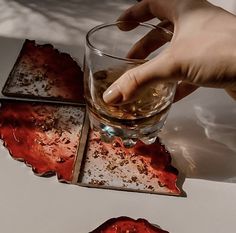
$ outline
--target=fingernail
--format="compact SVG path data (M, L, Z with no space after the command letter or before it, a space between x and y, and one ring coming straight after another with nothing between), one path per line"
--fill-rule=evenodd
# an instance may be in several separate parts
M122 95L117 86L118 85L116 85L109 87L103 94L103 99L107 104L108 102L108 104L121 102L122 98Z

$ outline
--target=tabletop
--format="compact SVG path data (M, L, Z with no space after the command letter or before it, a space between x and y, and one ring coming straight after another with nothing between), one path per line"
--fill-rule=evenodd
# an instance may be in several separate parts
M27 232L42 233L62 233L66 232L75 233L87 233L95 228L108 219L120 216L128 216L134 218L144 218L151 222L172 233L210 233L235 232L236 224L235 220L236 212L236 103L221 90L201 88L188 97L174 105L169 115L166 126L162 133L162 138L172 154L173 163L184 177L183 184L183 189L186 193L186 197L178 197L139 193L97 189L59 183L55 177L49 178L44 178L33 175L32 171L22 163L13 160L1 142L0 150L0 232L9 233L23 233ZM48 42L78 58L80 64L82 64L83 54L84 37L87 31L94 26L103 22L114 21L124 9L135 3L135 1L129 0L109 1L83 0L70 0L66 1L46 0L41 1L31 0L0 0L0 77L7 75L12 66L13 60L25 38ZM212 0L212 2L236 14L236 0L222 1Z

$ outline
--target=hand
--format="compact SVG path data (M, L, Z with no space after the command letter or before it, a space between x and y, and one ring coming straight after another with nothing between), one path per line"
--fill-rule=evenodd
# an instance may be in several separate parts
M167 20L174 25L174 33L169 47L153 59L141 65L126 72L104 92L103 98L106 103L115 103L129 100L134 95L136 90L145 84L156 80L165 81L180 81L176 93L175 100L178 100L189 94L199 86L220 88L224 88L232 97L236 99L236 17L230 13L203 0L143 0L126 11L120 16L119 21L134 21L143 22L151 19L157 17L162 20ZM129 53L129 57L136 53L139 58L145 58L154 50L158 47L153 36L149 33L133 47ZM123 30L130 30L134 28L123 28Z

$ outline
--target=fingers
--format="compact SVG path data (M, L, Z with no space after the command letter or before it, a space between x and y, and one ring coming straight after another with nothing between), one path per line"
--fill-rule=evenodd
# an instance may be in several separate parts
M174 30L174 24L171 22L167 20L164 20L162 21L156 26L164 28L172 32L173 34Z
M118 21L130 21L143 22L147 21L156 17L160 19L160 20L167 19L173 22L174 15L173 14L175 8L174 3L176 1L170 0L144 0L136 4L124 12L118 19ZM121 30L130 30L136 27L134 26L136 25L131 25L134 27L127 27L129 28L124 27L123 28L121 24Z
M173 25L172 23L168 21L164 21L157 25L157 28L152 30L141 39L133 45L133 46L130 50L127 55L127 58L136 59L144 59L151 53L161 47L169 41L170 41L172 37ZM170 29L172 31L169 31L162 28Z
M117 80L104 92L103 97L104 101L109 104L113 104L117 103L126 102L132 99L138 89L142 88L143 85L150 83L154 81L177 81L180 76L176 74L178 73L177 68L175 64L171 58L167 50L154 59L147 62L126 72Z
M125 11L123 13L117 20L117 21L121 21L138 22L144 22L149 20L155 17L150 10L149 6L148 1L144 0L136 4ZM138 25L133 24L133 25L120 24L119 27L120 29L126 31L131 30L137 26Z
M191 84L190 84L182 82L177 86L177 87L174 99L174 102L176 102L187 96L193 92L199 87Z

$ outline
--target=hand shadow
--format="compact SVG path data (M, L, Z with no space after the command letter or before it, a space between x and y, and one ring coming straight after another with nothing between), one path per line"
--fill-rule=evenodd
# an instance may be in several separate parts
M180 173L189 178L197 178L209 180L236 183L236 117L235 119L236 108L224 108L219 114L219 106L216 112L215 110L217 106L213 107L199 105L193 106L194 113L194 117L172 116L172 120L168 118L168 122L165 128L161 134L161 138L164 143L171 152L174 166L179 169Z

